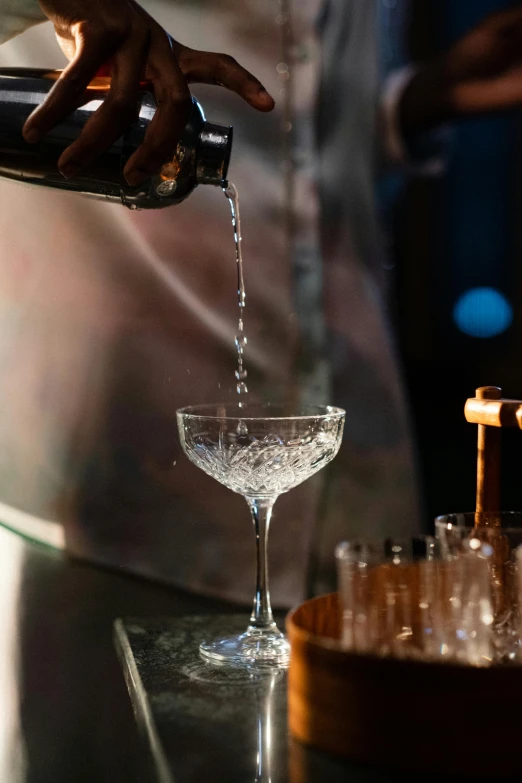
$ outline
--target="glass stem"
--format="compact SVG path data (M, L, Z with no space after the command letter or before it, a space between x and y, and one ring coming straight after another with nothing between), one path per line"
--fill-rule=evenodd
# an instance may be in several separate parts
M273 507L275 500L246 498L253 520L256 539L256 589L253 610L250 620L250 629L265 631L272 630L276 628L271 609L268 585L268 574L267 551L268 533Z

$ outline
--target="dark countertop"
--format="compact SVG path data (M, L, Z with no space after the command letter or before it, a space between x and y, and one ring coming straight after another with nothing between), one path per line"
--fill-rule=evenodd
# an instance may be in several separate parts
M422 770L415 773L388 773L310 750L288 736L287 725L286 672L279 670L261 670L246 666L234 667L213 664L198 656L198 646L204 639L232 634L245 629L245 613L235 616L193 616L184 618L132 619L116 622L115 638L137 720L144 743L144 753L149 760L148 770L154 783L200 783L205 780L220 783L419 783L440 783L440 774L431 773L429 756ZM405 735L393 763L407 763L408 739ZM440 741L444 741L445 727L441 726ZM444 781L456 783L455 778L444 776Z
M143 751L122 672L113 643L113 626L115 618L122 616L158 617L231 612L233 607L69 559L62 553L28 540L0 526L0 783L148 783L142 768Z
M0 783L202 783L207 780L219 783L385 783L418 783L419 774L390 776L374 770L363 769L312 752L288 739L286 729L285 676L254 678L214 671L209 679L209 665L197 658L197 639L211 625L244 628L249 612L237 608L69 559L64 554L0 528ZM118 662L114 641L114 621L120 617L146 618L120 625L120 648L124 628L130 643ZM134 664L134 682L129 681L136 719L128 696L123 670ZM421 776L423 783L431 780L428 760ZM206 614L206 620L188 622L180 618ZM407 753L407 738L397 754ZM149 720L144 732L143 717Z
M223 666L208 662L198 655L198 646L204 639L244 631L246 618L244 613L240 615L118 620L116 624L115 639L149 763L147 769L154 783L201 783L206 780L221 783L414 783L418 783L418 775L391 777L384 773L314 752L289 738L287 728L286 671ZM430 778L423 775L423 783Z
M286 671L279 669L261 669L250 666L234 666L211 663L199 656L198 647L203 640L244 631L248 620L247 614L230 616L197 616L173 619L117 621L116 626L116 641L137 719L149 746L158 783L197 783L209 780L220 780L232 783L284 783L288 780L286 702Z

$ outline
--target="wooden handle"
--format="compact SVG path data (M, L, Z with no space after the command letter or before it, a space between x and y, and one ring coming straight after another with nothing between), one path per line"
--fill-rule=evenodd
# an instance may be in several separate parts
M522 401L502 399L488 399L472 398L467 400L465 407L465 417L468 422L476 424L499 428L503 427L522 428Z
M476 507L476 522L480 525L480 515L486 512L494 512L500 510L500 430L493 426L479 422L478 431L477 482ZM498 401L502 399L502 390L497 387L483 387L476 390L476 400L481 401Z

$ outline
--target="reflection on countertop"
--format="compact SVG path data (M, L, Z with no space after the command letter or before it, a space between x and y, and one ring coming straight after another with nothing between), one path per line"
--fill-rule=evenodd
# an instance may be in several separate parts
M149 778L121 671L113 645L113 622L119 616L139 615L149 617L231 612L233 607L70 559L64 553L29 540L0 526L0 726L0 780L5 783L148 783Z
M201 658L198 649L202 640L241 632L245 625L245 614L230 616L191 617L179 619L117 621L116 642L123 665L136 716L150 744L159 783L195 783L214 779L231 783L285 783L287 779L286 670L243 665L216 664Z

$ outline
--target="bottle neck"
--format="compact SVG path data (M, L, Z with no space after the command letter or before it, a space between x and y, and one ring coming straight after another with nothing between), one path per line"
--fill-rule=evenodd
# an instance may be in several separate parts
M231 153L233 137L233 128L219 125L205 121L199 137L199 141L196 156L196 177L198 184L210 184L218 186L224 186L226 182Z

